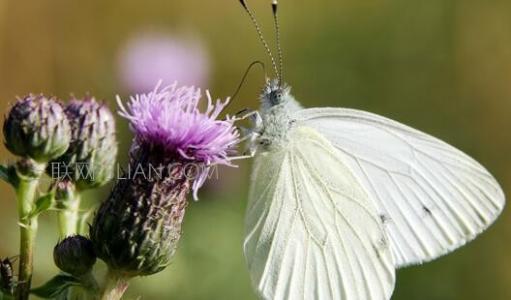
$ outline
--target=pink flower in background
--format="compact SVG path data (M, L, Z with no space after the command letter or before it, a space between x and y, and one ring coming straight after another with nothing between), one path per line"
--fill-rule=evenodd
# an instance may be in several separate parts
M161 33L150 32L146 33L140 33L131 38L120 51L119 56L119 74L122 86L132 92L146 92L151 91L154 87L154 83L161 80L163 84L170 84L177 81L181 84L186 85L202 86L207 85L207 81L209 72L209 62L207 52L199 40L190 37L176 36Z

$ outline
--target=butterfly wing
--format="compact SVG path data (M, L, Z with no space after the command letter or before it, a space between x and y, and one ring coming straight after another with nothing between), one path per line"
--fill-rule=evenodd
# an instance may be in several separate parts
M388 241L373 204L343 161L343 155L315 131L309 128L297 128L292 130L290 144L281 150L259 154L255 161L246 217L246 235L244 245L244 252L254 287L263 299L327 299L358 300L389 299L394 285L394 266Z
M295 114L296 120L316 129L330 140L338 150L348 156L346 163L361 183L377 207L382 221L388 233L395 261L397 266L405 266L431 260L449 252L471 240L495 220L504 207L505 197L499 185L486 169L470 157L446 143L426 134L381 116L357 110L334 108L315 108L300 111Z

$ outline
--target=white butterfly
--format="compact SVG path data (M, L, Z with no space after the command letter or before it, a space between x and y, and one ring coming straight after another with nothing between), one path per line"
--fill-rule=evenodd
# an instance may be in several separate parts
M331 299L356 300L389 299L394 288L396 268L429 261L450 252L471 240L490 225L503 209L505 197L498 183L487 170L470 157L453 147L431 136L381 116L357 110L338 108L302 108L290 93L290 89L282 84L280 75L278 80L268 81L261 96L261 110L252 114L256 124L250 137L250 150L255 156L245 223L246 229L244 251L254 288L262 299Z

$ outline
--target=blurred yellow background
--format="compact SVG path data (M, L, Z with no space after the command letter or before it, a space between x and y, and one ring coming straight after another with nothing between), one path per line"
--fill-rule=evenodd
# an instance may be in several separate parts
M478 160L492 172L509 196L511 188L511 1L505 0L324 0L320 1L280 0L283 45L285 56L285 80L293 87L294 95L306 106L339 106L363 109L387 116L432 134L458 147ZM254 60L266 58L247 17L236 0L199 1L195 0L110 0L64 1L0 0L0 108L5 113L16 97L31 92L42 92L66 99L71 92L79 96L88 92L105 101L115 110L115 94L126 96L132 91L123 81L122 54L129 40L146 32L157 32L161 37L189 36L200 43L207 66L201 81L215 96L224 98L232 94L248 64ZM190 204L185 221L183 238L173 264L159 275L133 280L126 299L210 299L254 299L242 256L243 216L246 200L250 162L241 162L239 169L222 169L218 180L212 179L200 193L200 202ZM474 241L452 254L425 265L399 270L394 299L434 300L455 299L511 299L511 221L507 207L496 224ZM41 218L36 260L35 285L39 284L58 271L53 265L51 248L58 241L54 217L50 212ZM3 181L0 185L0 256L14 255L18 246L14 194ZM245 107L257 108L259 89L263 83L262 73L254 70L236 101L230 108L231 114ZM274 43L269 0L253 0L249 2L263 24L268 40ZM118 119L121 166L126 162L131 135L124 120ZM90 206L104 199L110 188L106 187L86 195ZM2 146L0 152L2 160L12 159Z

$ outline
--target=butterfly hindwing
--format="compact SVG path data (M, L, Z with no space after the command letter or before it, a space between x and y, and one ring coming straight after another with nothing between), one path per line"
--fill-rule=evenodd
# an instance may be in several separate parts
M373 299L389 299L394 285L394 265L387 237L378 217L375 207L344 162L344 156L312 128L298 127L291 130L289 143L281 149L259 154L255 161L246 219L246 234L244 249L253 284L261 297L265 299L340 299L344 300Z
M488 171L473 159L448 144L426 134L386 118L373 114L356 110L335 108L315 108L298 111L294 117L300 122L316 129L323 135L342 153L346 156L346 164L358 179L377 208L380 218L388 233L397 267L428 261L451 251L469 241L491 224L503 209L505 199L501 188Z

